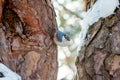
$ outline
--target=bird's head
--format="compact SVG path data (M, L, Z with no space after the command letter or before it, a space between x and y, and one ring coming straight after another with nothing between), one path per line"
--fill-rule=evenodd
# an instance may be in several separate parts
M54 38L54 42L58 45L64 47L69 45L70 43L70 37L64 33L58 30L59 31L55 34Z

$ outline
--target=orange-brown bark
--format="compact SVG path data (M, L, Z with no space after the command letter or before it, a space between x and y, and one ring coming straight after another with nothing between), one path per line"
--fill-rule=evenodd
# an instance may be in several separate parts
M115 14L110 16L105 19L102 19L98 21L98 22L91 26L89 30L87 35L91 35L91 37L89 38L86 36L85 46L83 46L80 52L78 57L77 58L76 64L77 68L77 72L76 79L74 80L120 80L120 54L120 20L120 9L117 9L115 13L117 14Z
M53 40L54 34L57 30L57 25L56 23L54 10L50 0L6 0L4 3L4 0L1 0L0 3L0 20L1 25L0 32L0 42L1 44L0 51L1 62L3 63L14 71L21 75L22 79L25 80L56 80L57 76L57 47L54 42Z

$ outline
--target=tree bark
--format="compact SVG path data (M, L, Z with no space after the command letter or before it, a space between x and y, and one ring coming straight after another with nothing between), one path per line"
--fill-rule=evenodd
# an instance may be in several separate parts
M57 78L57 70L58 66L57 59L57 46L54 42L53 40L55 32L57 32L57 26L55 18L55 14L54 9L51 3L51 0L0 0L0 62L4 63L4 64L17 73L22 77L22 80L56 80Z
M77 58L76 62L77 70L77 74L75 78L75 80L120 80L120 47L120 9L117 9L115 12L115 14L110 16L105 19L100 19L98 22L91 26L87 34L87 35L91 35L91 37L86 36L85 45L82 47L80 53L79 51L79 56Z

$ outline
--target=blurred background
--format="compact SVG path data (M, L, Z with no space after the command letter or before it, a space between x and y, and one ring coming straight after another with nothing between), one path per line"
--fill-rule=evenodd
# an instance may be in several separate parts
M66 47L58 47L58 59L59 65L58 76L58 80L73 80L74 76L75 76L76 72L75 62L77 54L77 47L79 43L79 34L81 29L80 24L80 20L82 20L82 18L83 18L85 14L84 9L84 4L83 0L52 0L53 5L55 9L57 22L59 30L60 30L69 35L72 41L70 45Z

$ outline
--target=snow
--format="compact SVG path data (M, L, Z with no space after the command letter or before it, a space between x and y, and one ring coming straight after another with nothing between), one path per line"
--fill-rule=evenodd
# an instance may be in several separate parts
M0 80L22 80L20 76L16 73L11 70L3 64L1 62L0 65L0 72L6 77L1 77Z
M116 14L114 12L117 7L119 7L119 0L97 0L96 3L91 7L93 8L91 8L87 11L86 15L80 23L82 28L82 29L79 35L80 42L79 43L78 51L81 50L81 46L85 45L84 44L85 37L89 28L89 26L90 26L96 22L101 18L105 18L113 14Z

